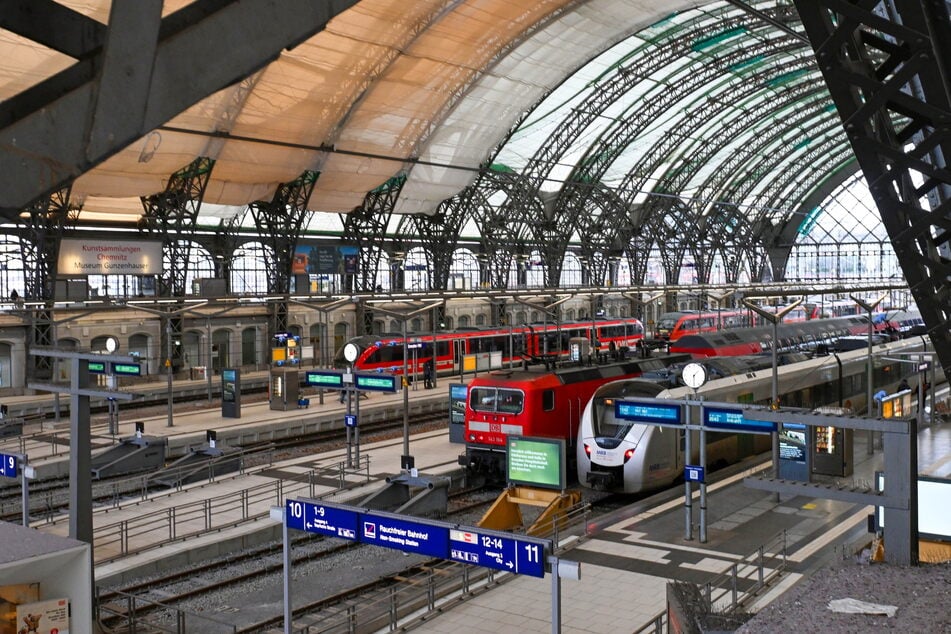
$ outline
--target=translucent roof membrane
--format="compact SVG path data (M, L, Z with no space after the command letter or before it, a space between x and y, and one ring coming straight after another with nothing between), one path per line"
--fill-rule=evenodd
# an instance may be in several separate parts
M278 186L311 171L320 173L307 208L334 214L310 223L311 230L340 230L339 214L360 206L367 193L400 174L406 178L394 210L396 214L430 213L473 181L487 161L517 172L528 172L543 195L550 198L578 173L620 190L623 201L635 205L654 193L715 198L727 185L741 198L730 203L758 206L771 179L833 135L834 113L820 108L822 84L807 45L729 2L630 0L363 0L330 21L326 29L282 54L256 74L197 103L78 179L71 190L75 202L83 203L82 219L134 221L143 211L139 198L162 191L171 175L200 156L215 159L201 212L203 224L241 214L250 202L271 199ZM0 30L0 98L10 97L68 67L71 59ZM112 0L61 0L64 5L106 24ZM760 11L793 12L790 0L751 2ZM732 184L720 179L719 166L734 161ZM189 3L183 0L167 0L162 10L166 15ZM558 142L558 153L539 163L540 150ZM589 115L577 130L563 131L582 114ZM753 173L749 188L737 185Z

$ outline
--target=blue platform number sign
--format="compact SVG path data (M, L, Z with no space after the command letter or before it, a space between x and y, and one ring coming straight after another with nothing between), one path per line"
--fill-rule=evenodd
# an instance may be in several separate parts
M286 500L286 523L289 528L322 535L352 540L356 540L359 518L358 513L339 508L297 500Z
M0 476L11 478L16 478L18 473L18 461L17 456L0 453L0 461L3 461L0 465Z
M451 529L450 534L450 560L542 578L545 574L545 545L499 534L459 529Z
M694 465L685 465L684 472L684 479L689 482L705 483L705 471L703 467Z
M344 417L345 427L356 427L357 423L357 416L353 414L345 414Z

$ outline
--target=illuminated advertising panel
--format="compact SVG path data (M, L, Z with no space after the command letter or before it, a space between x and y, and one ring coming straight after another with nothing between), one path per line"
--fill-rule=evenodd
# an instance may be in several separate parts
M566 453L564 440L558 439L523 437L510 435L507 439L507 457L506 466L508 482L561 490L566 488Z

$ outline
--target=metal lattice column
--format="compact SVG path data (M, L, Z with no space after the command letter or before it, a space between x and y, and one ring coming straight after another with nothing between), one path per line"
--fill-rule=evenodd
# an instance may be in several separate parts
M360 267L357 274L355 288L344 288L348 290L373 291L378 284L377 276L387 230L396 201L405 182L405 176L401 175L391 179L367 194L362 205L348 214L340 214L344 229L343 241L356 243L360 260Z
M293 181L281 184L276 190L271 201L258 201L250 204L249 209L257 231L269 251L265 253L265 265L268 278L268 293L288 293L293 256L304 225L304 219L308 213L306 206L319 175L313 171L307 171Z
M69 205L70 187L58 191L28 208L29 220L26 224L27 238L20 241L26 271L31 271L32 275L25 275L24 298L45 302L43 307L33 312L29 318L29 335L27 341L27 349L55 345L55 335L52 305L61 240L65 229L75 227L81 205ZM27 354L26 380L44 380L52 378L54 360L50 357Z
M164 192L140 198L145 209L139 225L146 231L160 235L166 260L159 291L161 296L184 296L186 292L186 279L201 202L215 161L205 157L199 157L170 177Z
M818 0L796 0L796 5L819 64L903 270L943 367L951 371L951 333L947 326L951 317L951 213L949 206L951 175L947 162L951 149L951 17L947 2L895 0L885 4L887 13L876 12L877 3ZM921 200L928 199L931 210L922 206Z

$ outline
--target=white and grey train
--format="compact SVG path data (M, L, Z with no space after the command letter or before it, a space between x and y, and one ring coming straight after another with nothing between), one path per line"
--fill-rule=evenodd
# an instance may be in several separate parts
M628 398L684 399L693 396L693 390L684 386L668 387L677 380L655 380L640 378L611 382L600 387L586 406L580 423L576 446L578 482L583 486L614 492L633 493L660 488L672 484L682 476L685 464L682 429L637 423L615 417L615 401ZM855 350L793 361L777 368L781 406L815 408L832 405L858 413L865 412L867 388L867 350ZM769 355L754 360L737 357L712 357L701 360L714 378L696 391L705 401L768 405L771 399L772 371ZM875 391L895 392L903 378L915 385L916 364L897 360L914 358L913 353L931 350L930 342L923 336L874 345L873 384ZM715 467L733 463L747 456L769 450L771 438L764 434L711 433L707 432L707 464ZM938 368L935 377L936 385L945 382L943 372ZM699 452L699 441L691 443L695 454ZM698 456L694 454L687 464L697 464Z

